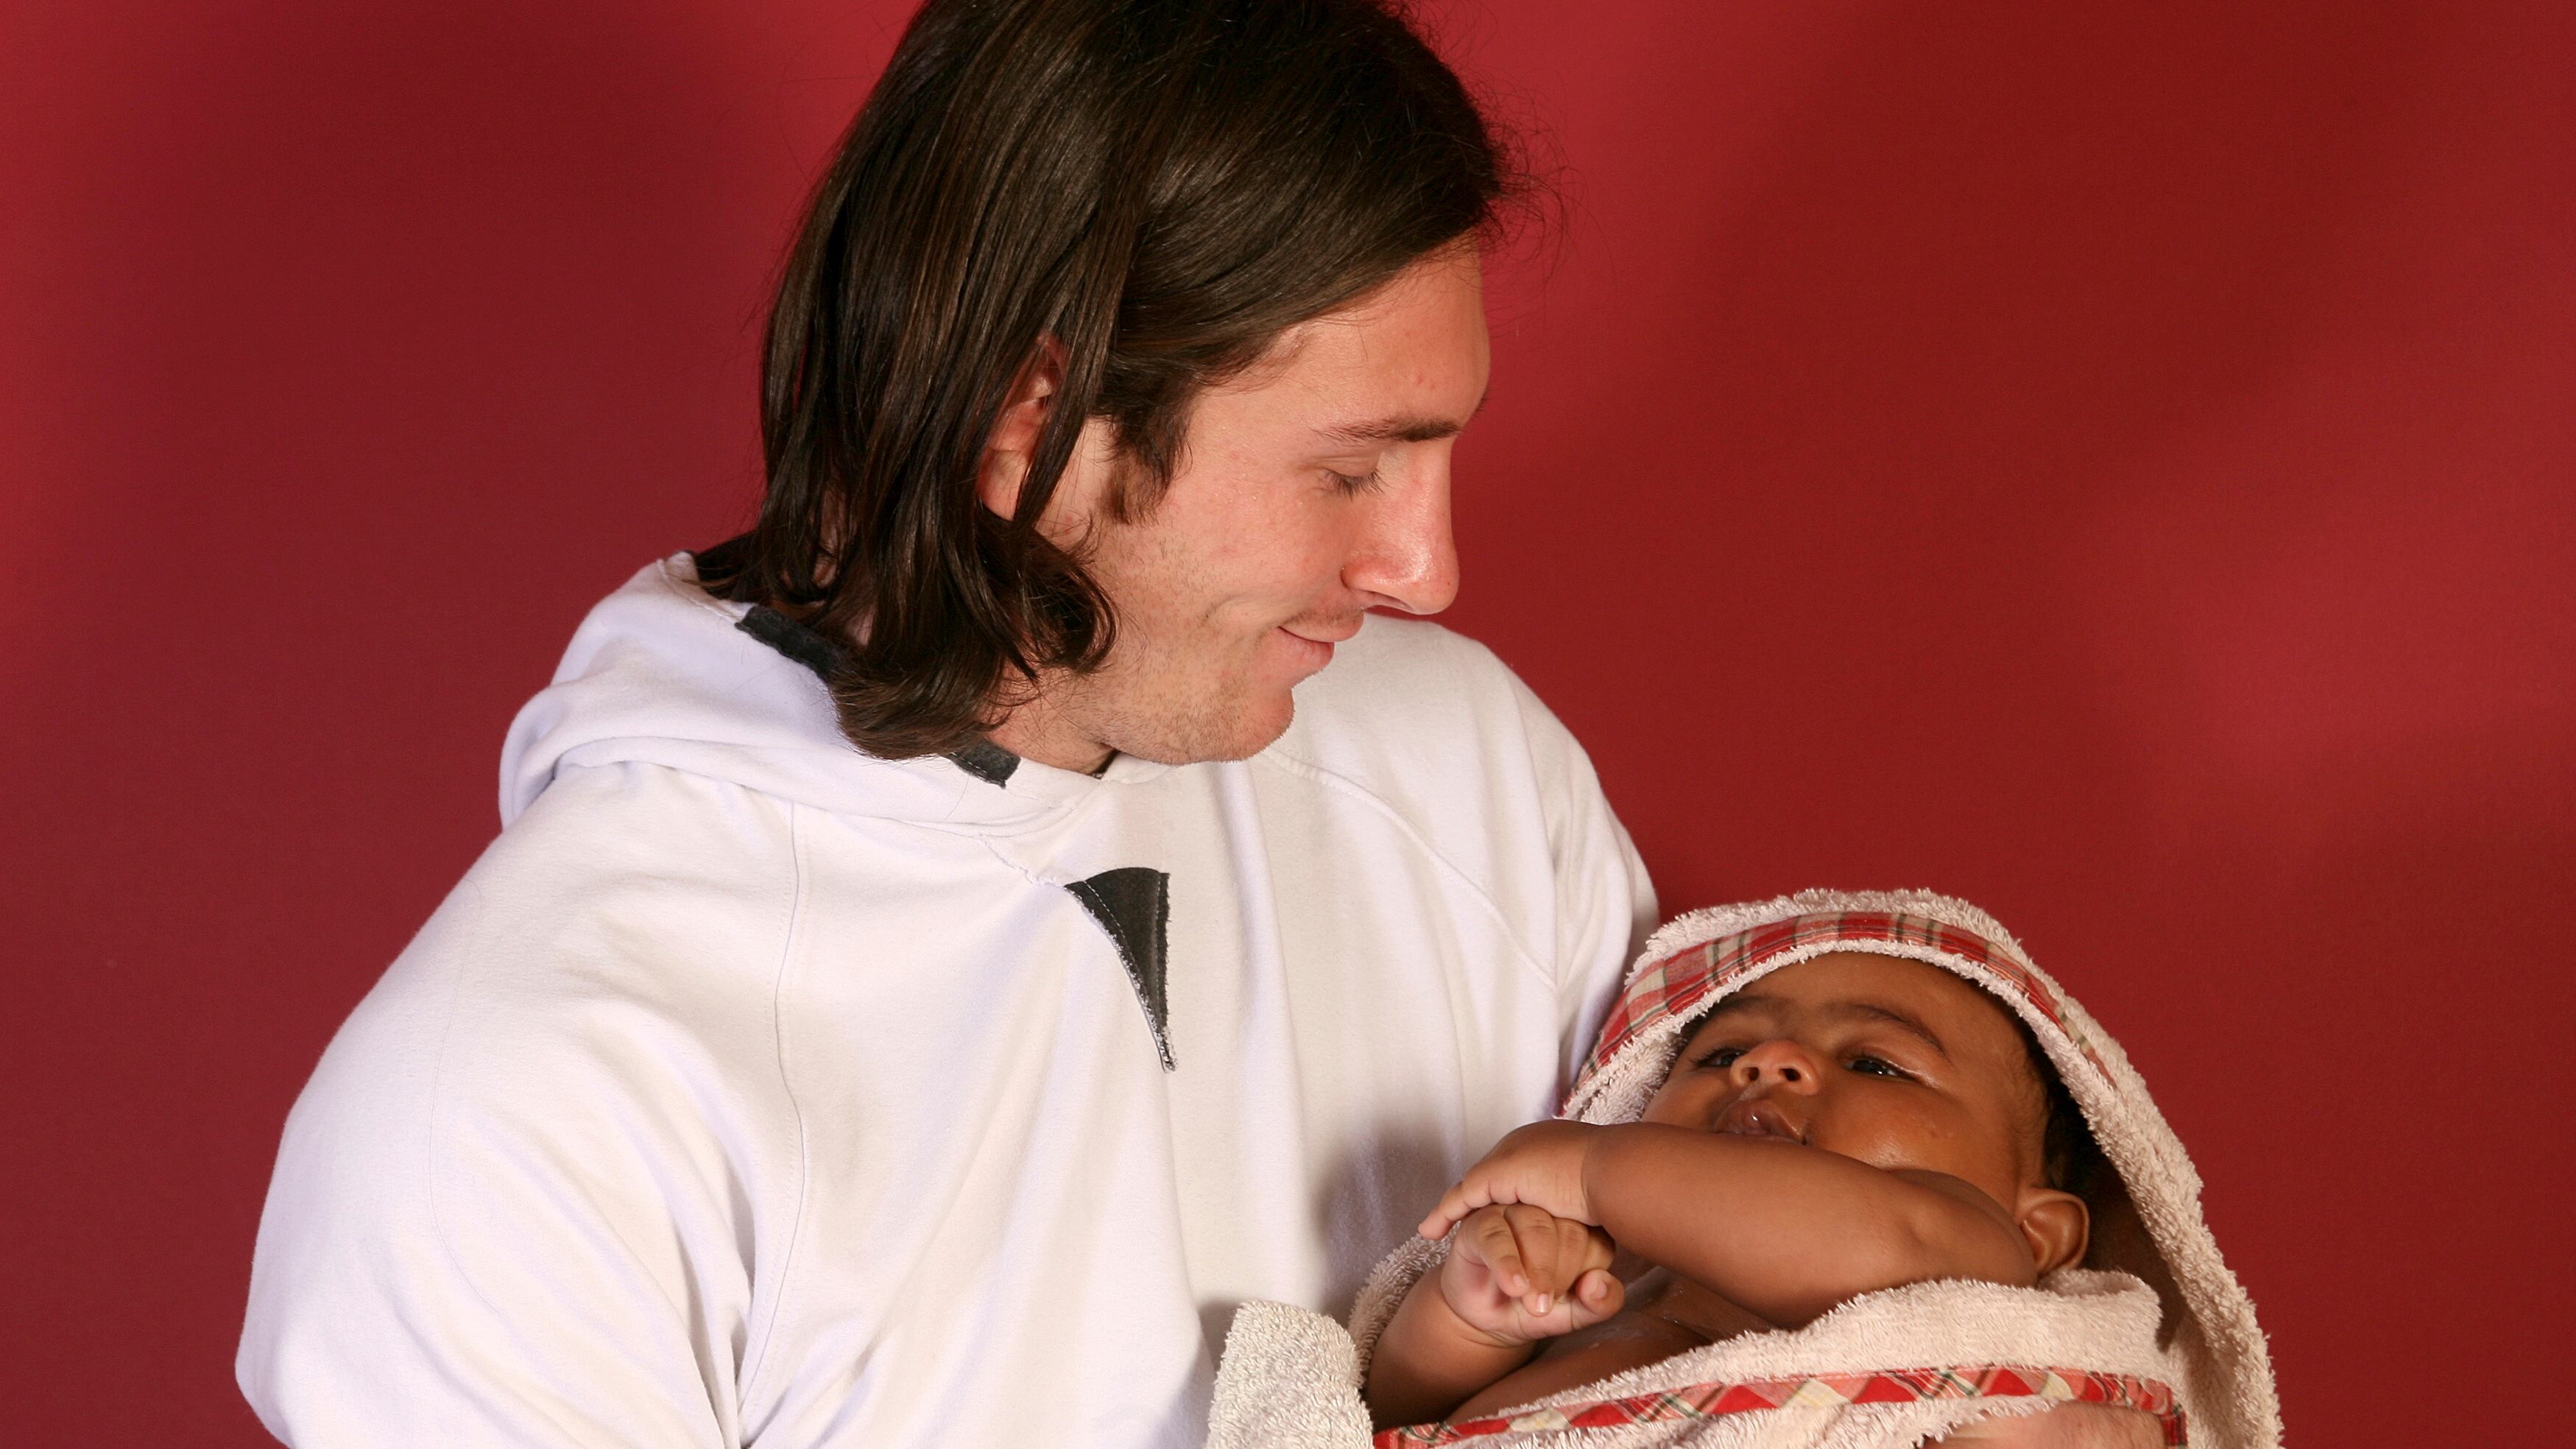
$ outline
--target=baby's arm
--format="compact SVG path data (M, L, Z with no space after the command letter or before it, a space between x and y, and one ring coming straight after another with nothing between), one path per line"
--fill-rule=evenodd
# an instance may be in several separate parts
M1972 1186L1946 1174L1910 1169L1885 1170L1841 1155L1775 1140L1729 1136L1645 1122L1605 1126L1543 1121L1511 1133L1450 1192L1421 1227L1427 1237L1488 1203L1526 1203L1605 1228L1619 1246L1698 1282L1776 1325L1800 1326L1859 1293L1933 1279L1975 1279L2025 1287L2035 1281L2037 1268L2026 1239L2003 1209Z
M1569 1332L1616 1314L1625 1292L1608 1270L1612 1250L1599 1231L1527 1205L1494 1205L1468 1212L1440 1268L1416 1280L1378 1340L1363 1393L1377 1427L1435 1421L1530 1359L1535 1340Z

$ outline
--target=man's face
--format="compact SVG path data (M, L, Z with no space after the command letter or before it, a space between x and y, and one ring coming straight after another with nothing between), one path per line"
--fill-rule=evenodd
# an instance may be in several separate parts
M1927 963L1869 953L1839 951L1785 967L1728 998L1695 1030L1643 1120L1806 1145L1880 1166L1938 1171L1962 1179L2009 1208L2036 1168L2038 1124L2045 1100L2021 1038L2001 1006L1972 984Z
M1178 467L1158 505L1141 521L1115 522L1104 504L1119 468L1102 423L1094 422L1042 525L1079 551L1117 613L1117 640L1104 668L1086 677L1052 677L996 738L1043 762L1085 769L1112 750L1163 763L1245 758L1277 739L1292 719L1291 687L1325 666L1372 606L1428 615L1448 606L1458 587L1448 499L1453 438L1482 403L1490 368L1478 259L1471 245L1426 257L1360 303L1290 329L1259 365L1195 401Z

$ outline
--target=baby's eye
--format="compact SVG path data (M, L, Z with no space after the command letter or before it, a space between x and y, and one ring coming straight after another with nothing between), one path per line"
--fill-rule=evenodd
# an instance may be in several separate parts
M1706 1053L1701 1059L1699 1065L1704 1068L1722 1069L1730 1066L1743 1055L1744 1048L1732 1046L1720 1046Z
M1910 1074L1883 1059L1867 1055L1853 1057L1849 1063L1849 1069L1856 1073L1906 1079Z

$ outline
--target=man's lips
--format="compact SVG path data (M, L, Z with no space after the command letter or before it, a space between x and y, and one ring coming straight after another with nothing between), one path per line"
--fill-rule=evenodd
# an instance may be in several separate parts
M1361 619L1355 616L1345 624L1328 624L1312 623L1281 625L1282 631L1309 642L1329 647L1354 637L1363 625Z
M1804 1145L1804 1132L1778 1106L1769 1101L1756 1098L1736 1100L1722 1113L1713 1131L1719 1134L1782 1140Z
M1309 672L1320 669L1332 659L1335 645L1348 640L1360 630L1361 620L1354 618L1345 625L1335 624L1300 623L1280 626L1277 632L1289 639L1291 649L1306 662Z
M1288 657L1296 662L1294 667L1300 677L1318 671L1331 661L1334 651L1332 642L1314 639L1281 626L1274 633L1286 647Z

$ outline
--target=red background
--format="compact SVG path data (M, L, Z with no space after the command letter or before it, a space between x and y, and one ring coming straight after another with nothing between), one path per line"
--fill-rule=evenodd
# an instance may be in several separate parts
M2497 1443L2555 1434L2571 1268L2568 894L2576 879L2575 13L2564 5L1656 3L1454 0L1439 9L1453 55L1514 117L1546 127L1570 206L1552 257L1499 279L1496 402L1460 454L1461 627L1493 643L1587 741L1673 908L1818 884L1936 884L1989 904L2125 1039L2205 1170L2210 1218L2274 1334L2289 1426L2300 1443ZM901 3L59 3L0 11L0 536L7 1166L5 1419L88 1444L258 1443L228 1378L257 1208L281 1117L331 1030L491 834L497 742L589 603L646 559L728 533L755 497L753 353L766 282L804 186L891 45Z

